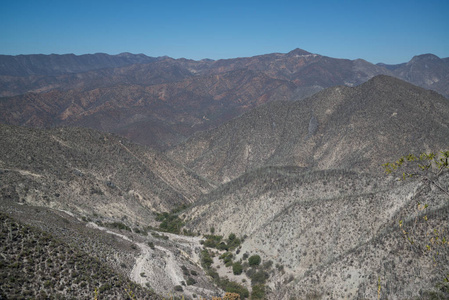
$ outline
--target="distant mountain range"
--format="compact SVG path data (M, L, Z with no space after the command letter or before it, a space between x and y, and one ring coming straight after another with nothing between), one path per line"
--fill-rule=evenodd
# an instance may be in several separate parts
M445 278L449 272L449 254L447 230L449 211L448 193L449 169L421 178L398 180L401 175L384 176L381 165L410 153L449 151L449 99L428 87L447 88L447 60L431 55L416 56L409 63L397 65L374 65L362 60L342 60L316 55L297 49L289 53L217 61L156 58L127 54L112 57L101 55L86 56L50 57L55 61L67 61L59 69L49 62L50 56L22 57L3 66L2 84L9 83L11 95L0 99L0 143L0 298L42 297L102 297L158 299L168 293L180 297L209 299L231 291L261 299L447 299L449 291ZM424 88L403 80L398 75L419 82ZM250 257L258 255L262 263L257 264ZM103 67L111 59L116 67ZM241 274L235 274L234 266L240 267Z
M10 124L43 127L70 125L82 126L123 135L138 143L150 145L158 149L166 149L179 143L198 131L214 128L233 118L262 104L278 100L300 100L325 88L339 85L356 86L377 75L383 74L397 77L419 86L437 91L444 96L449 97L449 61L429 54L415 57L406 64L394 65L372 64L360 59L354 60L337 59L310 53L299 48L286 54L276 53L245 58L197 61L165 57L153 58L142 55L125 54L115 55L97 54L80 56L62 55L0 56L0 95L6 96L0 101L0 122Z

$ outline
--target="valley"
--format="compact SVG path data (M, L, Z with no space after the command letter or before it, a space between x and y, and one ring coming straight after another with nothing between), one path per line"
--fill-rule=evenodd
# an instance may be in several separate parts
M192 60L140 55L40 56L0 57L0 201L0 298L155 299L215 299L234 292L244 299L442 299L448 298L449 218L449 135L449 60L423 54L401 65L372 64L365 61L336 59L297 49L290 52L222 60ZM386 163L396 163L392 174L385 174ZM419 153L436 153L437 157L420 157ZM399 158L414 153L414 158Z

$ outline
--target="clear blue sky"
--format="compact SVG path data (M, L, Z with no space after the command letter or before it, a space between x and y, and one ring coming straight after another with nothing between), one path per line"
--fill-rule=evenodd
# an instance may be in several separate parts
M102 52L112 54L124 52L141 53L151 56L167 55L176 58L184 57L192 59L210 58L215 59L249 56L277 52L285 53L297 48L332 57L353 59L362 58L372 62L399 63L409 61L414 55L432 53L442 57L449 57L449 0L351 0L268 1L222 0L197 1L193 0L171 1L110 0L70 1L64 0L42 1L2 0L0 7L0 55L70 53L81 54Z

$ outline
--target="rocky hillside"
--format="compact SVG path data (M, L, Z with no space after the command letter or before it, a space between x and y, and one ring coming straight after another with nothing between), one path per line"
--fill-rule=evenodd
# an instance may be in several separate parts
M376 299L381 285L381 299L393 298L404 299L443 299L449 295L447 288L441 288L448 270L447 260L449 256L447 245L429 241L429 235L447 239L447 229L449 208L447 195L434 186L428 186L415 181L402 183L389 178L375 177L371 175L337 170L306 172L302 169L289 167L262 168L243 175L205 196L184 214L189 221L187 226L207 232L212 226L216 234L227 236L235 231L246 238L241 250L235 257L235 261L244 258L242 254L259 255L285 271L284 275L269 277L268 285L268 299ZM437 184L445 186L449 179L447 171L436 180ZM401 229L408 231L413 241L409 242Z
M173 295L190 299L223 296L224 292L235 292L245 299L447 299L449 294L448 277L449 169L428 177L399 180L400 174L385 176L381 164L393 161L409 153L449 150L449 100L437 93L384 74L407 77L425 87L444 88L447 60L428 55L416 57L409 63L395 66L373 65L362 60L337 60L297 49L289 53L217 61L162 58L154 59L126 54L115 57L96 55L90 70L87 62L95 57L42 57L57 62L64 58L65 67L49 69L48 74L42 71L42 62L23 61L0 80L12 92L29 88L35 92L0 99L0 121L14 125L0 124L0 298L40 297L91 298L158 298ZM113 133L126 136L135 141L169 151L161 152L136 144ZM116 61L113 67L101 68L110 59ZM82 127L53 127L56 125L74 125ZM98 128L110 134L83 127Z
M431 54L425 54L413 57L408 63L398 65L390 66L390 70L392 68L393 75L421 87L434 90L447 97L449 97L449 86L448 82L449 78L449 59L442 59L435 55Z
M408 152L435 151L448 148L449 142L449 101L437 93L420 88L389 76L378 76L355 88L341 86L327 89L304 100L293 102L274 102L258 108L215 129L195 135L185 143L170 150L168 155L205 177L218 182L226 182L254 169L264 166L296 166L319 170L334 169L348 169L377 174L382 172L380 164L387 161L392 161Z
M97 258L91 256L78 248L52 236L47 232L29 226L17 221L6 214L0 213L0 238L1 242L0 269L0 298L4 299L21 298L66 298L91 299L96 297L103 298L126 299L133 295L141 299L163 299L154 293L136 284L123 275L116 272Z
M136 145L115 136L86 129L74 128L63 128L44 130L0 125L0 138L2 142L0 156L0 167L1 197L19 202L68 210L87 217L95 213L106 217L119 219L124 217L127 221L147 224L154 219L153 212L168 211L179 205L192 203L202 194L210 190L212 185L189 170L173 162L161 154Z
M0 202L0 219L3 220L0 237L6 241L0 248L1 277L0 294L7 299L20 295L58 297L75 297L79 299L93 299L97 289L99 298L132 299L132 294L137 299L161 299L169 294L178 297L183 295L191 299L194 295L208 299L223 294L211 281L199 266L199 254L201 250L200 237L181 236L157 231L152 227L135 224L130 228L120 222L113 222L97 214L87 217L81 217L76 213L15 202L3 198Z

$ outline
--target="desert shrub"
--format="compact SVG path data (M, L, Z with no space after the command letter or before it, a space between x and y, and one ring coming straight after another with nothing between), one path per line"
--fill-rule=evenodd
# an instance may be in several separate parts
M197 282L196 281L194 278L190 277L188 277L187 281L187 285L193 285Z
M159 226L159 229L166 232L174 233L179 234L181 231L181 229L184 225L183 221L176 215L170 214L165 212L165 213L157 215L156 220L161 222Z
M253 286L259 284L265 284L266 280L267 279L269 278L269 274L266 272L262 270L260 270L255 272L250 276L251 280L251 283Z
M202 265L206 268L210 268L213 262L213 259L211 258L208 250L202 250L201 253L201 259Z
M260 285L254 285L252 288L251 299L265 299L265 286L262 284L258 284Z
M180 285L176 285L174 288L175 291L182 292L183 291L183 287Z
M243 270L243 268L240 262L237 262L233 264L233 273L234 275L238 275L242 274Z
M215 271L216 270L212 268L207 271L207 275L208 275L215 281L213 282L218 282L220 279L219 274Z
M154 243L150 241L149 240L148 245L153 251L155 248Z
M261 261L261 259L259 255L251 255L253 256L249 257L248 261L250 266L252 266L259 265Z
M217 246L221 241L223 237L222 236L214 235L205 235L206 241L204 241L204 246L211 248L216 248Z
M241 242L242 241L238 238L236 236L234 233L231 233L228 238L227 242L227 246L228 250L232 251L233 250L240 246Z
M235 282L231 281L226 278L221 280L220 279L219 286L226 292L231 293L235 293L239 294L241 298L247 298L249 295L249 291L243 286Z
M111 223L106 223L104 224L106 227L113 228L121 230L124 230L131 231L131 228L120 222L115 222Z

